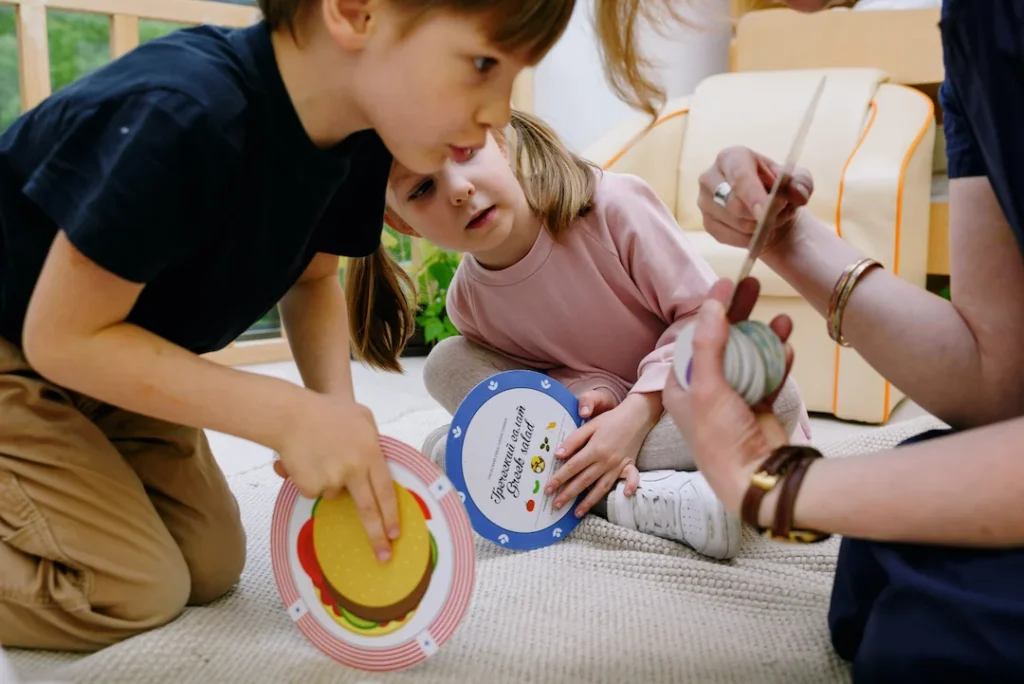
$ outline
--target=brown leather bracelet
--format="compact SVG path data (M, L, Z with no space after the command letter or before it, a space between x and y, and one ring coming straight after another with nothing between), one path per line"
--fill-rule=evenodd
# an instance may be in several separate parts
M753 527L760 532L766 531L759 522L761 504L765 495L775 487L796 458L801 455L801 447L790 445L785 445L774 450L751 476L750 484L744 496L741 507L741 518L743 522Z
M796 498L803 480L812 463L824 457L820 452L810 446L802 446L796 460L787 470L776 505L773 528L767 533L772 540L802 543L814 543L828 539L831 535L809 530L793 530L792 526L794 519Z

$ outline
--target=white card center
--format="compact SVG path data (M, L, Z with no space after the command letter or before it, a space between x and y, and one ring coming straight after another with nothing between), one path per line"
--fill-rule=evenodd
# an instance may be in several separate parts
M462 467L469 493L480 512L497 525L511 531L526 533L548 527L565 515L565 511L554 511L551 506L552 498L544 495L544 489L550 477L565 461L554 456L555 449L576 427L571 415L553 398L535 390L518 388L501 391L486 401L474 415L464 436Z

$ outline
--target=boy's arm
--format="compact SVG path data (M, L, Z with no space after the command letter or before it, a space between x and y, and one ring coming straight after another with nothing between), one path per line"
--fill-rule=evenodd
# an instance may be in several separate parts
M279 442L299 420L318 409L308 391L284 380L231 369L202 358L154 334L125 321L143 287L108 272L83 255L61 231L52 245L28 308L23 335L24 353L33 368L52 382L110 404L170 422L232 434L280 450Z
M354 401L346 302L339 275L339 256L320 252L314 258L301 277L280 302L281 317L294 358L305 386L317 392Z

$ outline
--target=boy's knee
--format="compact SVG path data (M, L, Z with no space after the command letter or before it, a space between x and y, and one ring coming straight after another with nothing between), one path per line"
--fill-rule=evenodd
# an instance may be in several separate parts
M206 530L199 539L183 546L191 577L191 590L188 605L205 605L220 598L229 592L239 582L246 560L246 534L239 518L233 517L221 521L216 529Z
M111 640L120 640L173 621L185 609L191 590L191 579L188 567L179 550L172 546L165 554L151 558L130 560L125 558L125 565L117 577L96 578L96 583L102 586L102 604L97 595L90 601L93 613L101 613L114 620L117 625Z

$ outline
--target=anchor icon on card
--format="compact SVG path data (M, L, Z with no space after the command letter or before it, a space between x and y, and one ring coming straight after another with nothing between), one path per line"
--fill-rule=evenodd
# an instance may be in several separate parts
M452 435L455 439L459 439L462 435L462 431L461 427L457 426L452 430Z
M509 538L507 534L501 533L498 538L498 541L503 545L507 544L509 542Z
M547 379L543 379L540 384L542 388L546 389L550 389L551 385L551 382Z
M562 534L561 528L557 528L557 527L553 530L552 534L554 538L561 538Z
M497 381L491 380L488 384L488 389L492 391L496 390L498 388L498 384Z

